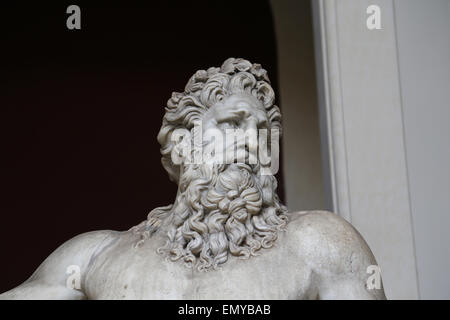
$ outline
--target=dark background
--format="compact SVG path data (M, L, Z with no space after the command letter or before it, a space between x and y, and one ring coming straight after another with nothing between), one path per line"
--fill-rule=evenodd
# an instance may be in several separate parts
M189 77L197 70L220 65L227 57L241 57L261 64L269 73L274 89L278 92L275 36L269 1L227 1L146 2L82 2L28 3L13 7L3 7L0 25L1 43L1 79L0 122L1 138L0 203L1 221L0 244L0 292L10 289L27 279L45 258L63 242L80 233L101 229L126 230L145 219L148 212L155 207L170 204L175 199L176 185L170 181L160 162L159 145L156 140L167 100L173 91L182 91ZM81 7L81 30L67 30L66 25L66 7L75 3ZM283 200L282 167L278 175L279 194Z

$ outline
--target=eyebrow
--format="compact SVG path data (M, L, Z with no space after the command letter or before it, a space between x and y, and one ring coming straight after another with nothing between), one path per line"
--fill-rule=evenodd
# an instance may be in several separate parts
M241 116L243 114L245 115L243 116L248 116L248 111L244 108L240 107L236 107L236 109L232 110L230 110L231 113L236 115Z
M237 110L225 110L227 111L218 113L218 115L216 119L219 121L222 121L235 118L241 117L242 116L235 111Z

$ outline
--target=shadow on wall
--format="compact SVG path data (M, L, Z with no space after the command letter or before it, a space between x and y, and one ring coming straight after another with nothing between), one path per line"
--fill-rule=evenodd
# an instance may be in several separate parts
M317 99L312 13L309 1L271 0L274 18L278 50L279 84L280 103L283 114L283 163L286 204L290 210L325 209L331 210L331 205L325 203L320 144L319 115Z

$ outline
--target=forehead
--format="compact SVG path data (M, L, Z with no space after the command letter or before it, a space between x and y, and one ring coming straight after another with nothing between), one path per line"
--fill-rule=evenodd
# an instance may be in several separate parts
M223 100L217 103L211 107L211 110L214 114L216 116L223 113L236 112L248 114L266 115L266 111L262 103L258 99L251 95L243 93L244 94L234 94L227 97Z
M234 94L229 96L222 101L222 107L235 109L233 108L253 108L255 109L264 111L264 108L261 102L256 98L252 95L243 93L241 94Z

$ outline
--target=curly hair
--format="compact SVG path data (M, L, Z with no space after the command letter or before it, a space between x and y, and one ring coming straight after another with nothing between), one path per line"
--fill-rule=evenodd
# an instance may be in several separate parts
M207 70L198 70L189 80L183 93L173 92L172 97L168 100L165 114L162 125L157 138L161 146L162 164L168 173L171 180L178 183L179 177L179 165L172 163L171 152L175 145L171 138L171 136L175 129L181 128L192 130L196 122L201 120L202 115L214 104L232 94L245 92L252 95L261 101L266 110L270 123L270 128L276 128L281 135L281 114L279 108L274 103L275 95L266 72L259 64L253 64L243 59L228 58L220 68L212 67Z
M174 147L171 136L175 129L180 128L191 130L209 108L217 102L232 94L245 92L259 99L265 108L270 122L270 127L281 130L281 114L278 107L274 104L274 94L265 70L258 64L251 64L248 60L230 58L219 68L198 71L190 78L183 93L173 93L168 102L158 140L161 145L162 163L169 174L170 178L178 183L178 194L174 204L152 210L145 221L130 229L140 237L135 247L139 246L164 224L167 228L167 240L165 245L158 249L158 253L165 255L173 261L182 259L189 267L196 266L198 270L215 269L228 260L229 254L246 259L257 254L260 249L271 247L277 239L278 231L283 230L288 221L287 210L281 203L276 193L277 181L273 175L260 175L260 164L253 166L241 163L235 164L173 164L170 153Z

